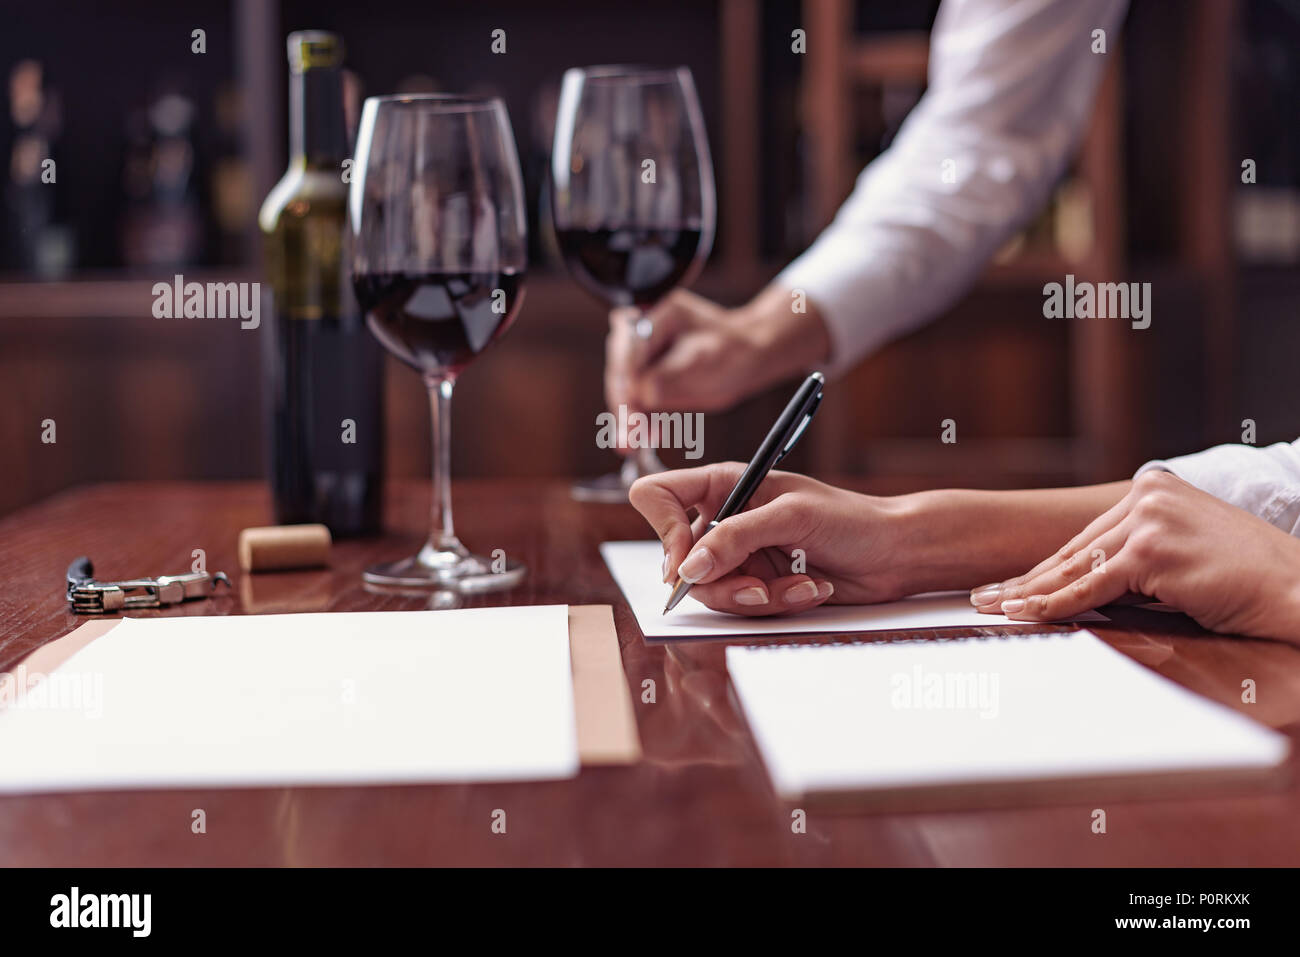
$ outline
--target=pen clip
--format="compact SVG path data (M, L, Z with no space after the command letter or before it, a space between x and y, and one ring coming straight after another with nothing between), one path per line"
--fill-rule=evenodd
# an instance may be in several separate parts
M794 447L805 432L822 400L822 393L818 392L798 427L777 457L776 462L780 462Z

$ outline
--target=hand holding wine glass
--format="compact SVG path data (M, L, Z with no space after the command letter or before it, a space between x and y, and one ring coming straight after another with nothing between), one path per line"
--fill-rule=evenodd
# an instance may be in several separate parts
M471 553L457 538L453 527L450 490L450 405L455 381L466 366L509 328L522 302L526 257L526 224L520 168L505 105L497 98L439 95L373 97L366 100L361 117L349 203L352 234L354 287L371 331L388 350L421 373L429 392L433 425L434 473L431 535L416 556L366 570L364 578L369 584L440 588L477 592L509 587L522 579L524 567L510 560L503 566Z

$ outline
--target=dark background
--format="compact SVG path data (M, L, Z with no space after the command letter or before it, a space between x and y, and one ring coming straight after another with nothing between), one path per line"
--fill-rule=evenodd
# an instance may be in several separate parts
M927 33L937 4L770 0L613 4L605 2L286 2L93 3L76 0L11 9L0 37L0 78L25 59L41 62L45 94L59 103L53 218L73 249L65 266L36 268L24 258L32 237L7 235L0 267L0 513L77 483L130 478L234 478L263 474L258 335L230 322L154 320L150 287L181 268L128 265L123 243L128 116L169 92L193 102L191 195L203 236L183 268L187 279L260 280L255 210L285 165L286 33L307 27L340 31L363 95L415 89L498 92L509 105L535 217L542 198L556 88L565 67L622 61L690 65L702 98L719 190L719 240L696 289L726 303L743 303L817 232L924 88ZM1054 204L949 316L883 351L829 391L822 415L791 464L821 475L872 473L910 482L1002 486L1122 477L1144 459L1241 439L1243 418L1257 421L1259 444L1300 435L1300 384L1293 370L1300 338L1300 148L1300 4L1287 0L1136 0L1107 55L1112 61L1086 141ZM613 460L592 441L601 401L604 313L558 266L543 225L534 220L528 298L512 332L464 377L457 393L453 464L457 475L581 475L605 471ZM1123 322L1043 320L1041 286L1064 276L1153 283L1153 324L1139 333ZM413 476L428 472L427 408L417 376L391 363L387 383L389 472ZM783 400L784 387L706 422L706 460L747 457ZM11 203L9 159L16 130L7 109L0 115L1 203ZM221 201L245 210L236 227L220 229L214 211ZM220 125L219 97L240 102L233 128ZM809 30L809 54L789 52L794 27ZM958 421L958 444L938 442L942 419ZM58 443L41 444L41 420L56 419ZM489 52L493 29L507 30L507 54ZM1258 183L1241 184L1242 159L1256 160ZM242 188L217 187L217 170L235 171ZM191 53L192 29L206 30L206 54Z

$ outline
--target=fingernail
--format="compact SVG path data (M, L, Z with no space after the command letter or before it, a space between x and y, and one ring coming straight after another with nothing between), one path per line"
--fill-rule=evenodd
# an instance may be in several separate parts
M1003 586L999 583L982 586L971 591L970 600L973 605L980 605L993 603L1001 592Z
M1020 613L1024 608L1026 603L1024 599L1015 598L1002 602L1001 607L1004 614L1013 614Z
M785 591L784 596L785 601L792 604L805 603L814 599L818 596L818 589L815 583L811 581L805 581L791 587Z
M713 556L707 547L702 547L692 551L678 569L678 575L689 584L695 584L713 568L714 562Z
M770 600L767 590L760 586L748 586L737 591L733 596L734 601L739 604L752 606L765 604Z
M823 581L817 584L817 597L820 599L825 599L829 597L833 594L834 588L832 583L828 581Z
M670 566L670 555L665 551L662 567L662 580L666 583L669 579L671 569Z

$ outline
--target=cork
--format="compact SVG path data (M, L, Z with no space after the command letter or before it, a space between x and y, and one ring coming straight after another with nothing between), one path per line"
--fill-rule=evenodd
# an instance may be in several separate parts
M240 532L238 543L238 555L241 568L246 572L323 567L328 564L331 541L329 529L321 524L300 525L247 528Z

